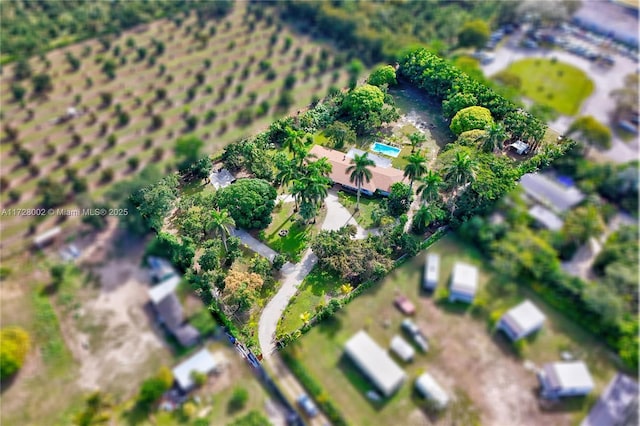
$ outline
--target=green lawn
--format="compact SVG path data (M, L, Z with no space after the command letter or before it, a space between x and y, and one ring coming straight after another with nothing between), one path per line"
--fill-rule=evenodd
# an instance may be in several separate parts
M574 399L560 404L557 411L541 412L534 392L537 382L534 374L523 367L523 359L530 360L537 364L558 360L561 351L569 350L588 364L600 391L615 373L611 353L599 342L560 313L549 308L528 289L503 278L490 269L479 252L449 235L428 250L441 254L441 272L439 286L445 286L449 279L453 263L462 260L480 267L480 287L475 306L437 302L420 291L424 258L423 252L395 270L378 284L360 296L330 320L319 324L287 349L304 362L309 372L335 400L350 423L364 426L384 424L422 424L427 422L419 401L413 393L413 380L426 369L455 396L457 401L436 424L502 424L513 419L513 424L540 424L571 425L583 417L596 398ZM407 296L417 307L415 320L429 337L431 348L427 355L418 353L413 364L402 365L409 378L399 391L384 403L371 403L364 393L372 387L349 360L343 356L343 344L358 330L365 329L377 343L386 349L392 336L400 333L399 325L403 317L391 303L398 293ZM510 307L528 297L546 313L548 319L545 327L525 345L522 359L500 334L492 334L488 327L489 312ZM507 419L498 416L513 406L522 406L517 418ZM509 385L497 387L490 381L495 377L509 377ZM292 315L294 324L297 312Z
M286 256L291 260L298 261L309 243L311 226L302 226L298 223L296 214L294 211L295 206L294 203L283 203L275 207L272 221L268 228L260 233L260 239L276 251ZM281 237L278 233L283 230L288 230L287 235Z
M339 191L338 194L340 203L351 212L359 225L366 229L374 227L374 222L372 215L373 210L379 205L380 199L375 197L368 197L361 194L360 201L360 207L359 211L356 211L356 204L357 198L356 194L347 193L343 191Z
M549 106L566 115L573 115L578 112L581 104L593 91L594 85L584 72L570 65L560 62L555 62L551 59L531 58L518 61L508 66L507 71L519 76L522 82L521 94L538 103Z
M278 330L279 333L289 333L299 328L303 325L299 315L308 312L313 316L316 306L327 300L337 292L341 284L341 279L337 275L323 270L316 266L299 286L298 292L295 297L291 299L285 311L280 320Z

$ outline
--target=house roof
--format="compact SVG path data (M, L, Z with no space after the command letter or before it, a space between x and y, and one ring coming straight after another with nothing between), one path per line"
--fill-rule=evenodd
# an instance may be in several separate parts
M390 347L393 352L401 359L406 362L411 360L415 356L415 351L413 347L401 337L396 334L392 339L390 343Z
M531 302L528 300L525 301L516 306L508 311L503 315L502 320L505 323L519 336L527 333L539 327L546 319L545 315Z
M314 145L309 152L319 158L326 158L332 166L332 170L329 177L334 182L346 186L355 187L354 183L350 181L350 174L346 171L351 165L351 159L341 152L323 147L319 145ZM391 184L404 180L403 171L390 167L385 168L376 166L370 168L372 176L369 182L364 181L361 188L372 193L378 190L390 192Z
M594 388L594 383L592 378L585 363L581 361L572 361L570 362L558 362L545 364L543 368L548 381L552 388L557 389L577 389Z
M164 324L171 330L178 329L183 322L183 309L175 293L170 293L165 297L156 305L156 309Z
M390 396L402 383L407 376L404 372L390 357L366 332L361 330L349 339L345 345L345 352L352 360L385 396Z
M545 175L529 173L522 176L520 183L527 194L534 199L544 205L559 213L565 212L582 201L586 197L576 187L567 187L555 180Z
M545 227L550 230L555 231L559 231L563 226L563 220L550 210L537 204L529 209L529 215L538 222Z
M456 293L469 295L473 296L476 293L478 285L478 268L463 262L456 262L453 269L451 284L451 291Z
M581 426L621 425L626 424L630 425L637 424L639 388L638 383L630 377L622 374L617 374L611 381L589 413L587 417L582 421Z
M204 348L173 368L172 372L175 379L179 386L184 390L190 389L194 384L193 380L191 376L194 371L199 373L208 374L215 370L218 364L212 354L205 348Z
M148 293L151 300L154 305L157 305L165 299L166 297L174 292L178 286L181 280L180 276L175 275L167 279L159 284L154 286L149 289Z
M432 400L436 402L440 407L444 407L449 403L449 398L446 392L432 376L428 373L424 373L416 379L415 386L419 392L427 398Z

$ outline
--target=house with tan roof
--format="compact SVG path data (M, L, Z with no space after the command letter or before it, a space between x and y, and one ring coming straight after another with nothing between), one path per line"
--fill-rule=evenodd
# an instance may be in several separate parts
M328 162L332 165L332 170L329 177L334 183L340 185L347 190L358 191L354 183L350 181L350 174L346 171L352 164L349 156L342 152L326 148L319 145L314 145L309 152L317 158L327 158ZM381 195L388 196L394 183L404 181L403 171L390 167L374 166L370 168L372 176L369 182L364 182L361 189L363 194L370 195L377 193Z

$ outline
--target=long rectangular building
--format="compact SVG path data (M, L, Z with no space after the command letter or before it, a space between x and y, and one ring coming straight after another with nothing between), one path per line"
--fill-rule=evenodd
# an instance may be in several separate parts
M326 148L319 145L314 145L309 152L317 158L326 158L332 166L332 170L329 177L334 183L339 184L345 188L353 191L357 190L356 184L350 181L350 173L346 171L352 164L350 158L342 152ZM389 195L392 185L397 182L401 182L404 178L403 171L390 167L384 167L374 166L370 168L372 176L369 182L363 182L361 192L367 195L372 195L377 192L382 195Z
M391 358L386 351L379 346L365 331L361 330L349 339L345 345L345 352L349 357L385 397L391 396L402 384L406 378L406 374Z

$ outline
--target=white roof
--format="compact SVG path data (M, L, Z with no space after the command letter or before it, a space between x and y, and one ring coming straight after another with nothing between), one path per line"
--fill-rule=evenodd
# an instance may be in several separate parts
M51 239L55 237L59 234L61 233L61 227L57 226L53 228L40 234L34 238L34 241L35 245L39 246L46 243Z
M585 363L581 361L573 361L571 362L556 362L547 365L547 372L554 375L553 380L563 389L572 388L577 388L581 389L594 387L594 383Z
M452 292L461 293L473 296L476 293L478 285L478 270L475 266L462 262L457 262L454 266L452 275L451 290Z
M406 362L412 360L415 354L415 351L413 347L401 337L396 334L392 339L390 343L390 347L393 352L401 359Z
M439 268L440 258L439 254L433 253L429 253L426 259L426 263L425 280L428 282L432 282L437 283L439 276Z
M345 352L362 371L376 386L385 396L390 396L402 383L406 379L406 374L376 342L364 331L359 331L346 342L345 347Z
M447 405L449 401L449 397L445 391L429 373L424 373L416 379L415 386L419 392L427 398L436 402L439 407L443 408Z
M151 300L154 304L158 304L167 296L175 291L181 280L180 276L175 275L157 285L150 288L149 291L149 296Z
M225 187L231 184L235 179L235 178L227 169L223 169L218 172L214 172L210 174L209 178L212 185L217 189Z
M568 210L583 200L585 196L576 187L567 187L556 180L545 175L539 174L529 173L522 176L520 183L527 194L539 202L560 213Z
M217 368L217 363L212 354L205 348L204 348L192 355L192 356L173 368L173 375L179 386L184 390L190 389L194 384L192 378L192 372L208 374Z
M535 205L529 209L530 216L543 225L548 229L554 231L558 231L562 229L563 225L562 219L555 214L550 210L545 208L539 205Z
M506 312L503 317L503 321L507 322L510 327L519 335L525 334L537 328L545 321L546 317L533 303L526 299L525 301Z

